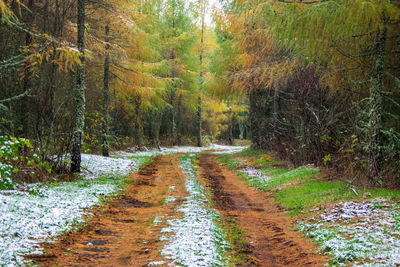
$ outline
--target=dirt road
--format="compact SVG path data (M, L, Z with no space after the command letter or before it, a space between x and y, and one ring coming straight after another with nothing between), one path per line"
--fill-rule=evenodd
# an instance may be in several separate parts
M161 237L160 231L167 226L165 221L156 221L160 216L167 218L179 218L183 215L175 210L186 199L188 193L185 187L185 177L179 165L179 154L157 156L152 163L144 167L136 174L130 176L129 184L123 194L118 198L102 206L91 210L93 216L89 223L77 232L66 234L58 238L57 242L43 244L45 251L44 255L27 257L36 262L40 266L146 266L150 265L173 266L160 253L167 241ZM223 218L234 219L246 234L247 243L235 248L239 248L242 253L246 253L251 260L240 266L322 266L325 259L314 253L315 247L309 242L300 237L299 233L290 230L290 220L275 207L272 199L266 197L265 193L249 188L230 171L218 163L213 155L199 155L199 175L200 184L206 185L209 190L214 206ZM165 200L174 195L174 202ZM191 266L205 266L195 264Z
M93 210L93 217L88 225L78 232L63 235L55 244L45 244L45 255L31 258L37 262L39 266L144 266L153 261L162 260L159 252L163 245L159 240L159 233L164 225L154 225L153 220L161 214L171 216L180 216L175 211L173 205L163 205L163 201L168 194L171 185L175 185L174 195L185 195L183 176L177 161L178 155L157 156L152 163L144 167L136 174L130 176L129 185L121 197L112 201L104 207L98 207Z
M201 179L204 179L212 194L212 200L215 206L222 214L225 218L234 218L235 220L245 232L249 242L245 245L244 252L250 255L253 261L244 266L322 266L326 259L318 254L314 253L316 250L314 245L301 237L300 233L290 230L290 218L282 213L278 209L273 203L273 199L267 197L267 194L249 187L232 172L217 162L214 156L206 155L200 155L199 162Z

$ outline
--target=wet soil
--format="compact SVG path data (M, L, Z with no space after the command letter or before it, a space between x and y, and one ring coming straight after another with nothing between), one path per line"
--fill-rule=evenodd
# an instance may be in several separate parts
M44 255L26 257L36 262L40 266L147 266L148 262L165 260L159 253L164 244L159 239L159 231L166 226L162 223L154 225L153 221L158 216L181 216L175 212L174 204L164 204L164 198L171 194L175 196L185 196L184 177L179 167L178 155L157 156L152 163L140 169L138 173L130 176L127 188L121 196L111 201L104 206L91 209L93 216L88 225L79 231L67 234L58 238L55 243L47 243L43 244L45 251ZM169 186L175 185L172 194Z
M126 190L117 198L110 201L103 205L89 210L93 215L86 226L78 231L66 234L57 238L54 243L42 243L45 253L41 255L27 257L35 262L40 266L146 266L153 261L165 261L160 252L166 241L160 241L160 230L166 226L163 222L155 224L154 219L158 216L165 218L175 218L183 215L174 211L187 194L185 190L184 176L180 168L178 159L180 155L165 155L156 157L152 163L141 168L138 173L129 176L129 180ZM245 231L247 242L238 246L236 252L248 255L248 262L239 266L322 266L327 259L315 253L316 249L314 245L301 237L299 233L291 230L291 219L279 210L274 204L272 198L268 197L266 193L250 188L231 171L217 162L215 156L201 155L199 159L199 178L201 182L209 187L214 205L220 212L226 220L234 222ZM172 203L166 203L165 198L172 195L178 198ZM158 266L169 266L166 264Z
M323 266L327 259L325 257L318 254L315 245L308 240L302 238L300 233L292 230L291 218L279 210L274 203L273 199L266 193L247 186L244 181L240 180L234 173L216 161L215 156L207 155L202 155L199 157L200 177L212 193L212 200L215 208L218 209L226 220L234 221L243 229L246 234L247 243L242 244L240 253L248 254L247 262L239 266Z

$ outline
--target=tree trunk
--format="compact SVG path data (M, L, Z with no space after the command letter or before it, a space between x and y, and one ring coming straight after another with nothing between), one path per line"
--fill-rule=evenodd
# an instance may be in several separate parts
M263 96L260 93L260 89L254 89L249 92L250 111L249 121L250 131L250 140L251 138L253 148L257 149L261 149L261 131L262 133L261 121L259 117L260 110L261 106L259 102Z
M57 64L54 63L50 63L50 72L48 78L48 91L47 93L49 97L49 103L47 120L48 130L46 149L45 153L48 155L51 155L50 148L53 141L54 135L54 125L56 113L55 110L55 100L57 85ZM62 35L63 27L61 23L60 17L61 17L59 5L59 1L57 0L55 2L56 7L55 18L55 22L53 32L53 37L57 38ZM51 62L53 62L57 58L58 54L56 44L53 44L53 51L51 57Z
M228 133L228 141L229 145L233 145L234 143L233 129L234 125L234 114L231 110L231 108L229 112L229 116Z
M378 29L377 38L375 59L373 71L373 75L371 79L370 96L369 125L368 126L369 134L368 147L369 151L368 162L368 178L370 183L377 185L379 182L380 162L380 146L381 116L382 104L383 80L385 69L385 47L387 31L386 26L382 29Z
M57 65L51 62L50 67L50 71L48 81L48 92L49 102L47 118L46 119L48 128L47 133L47 138L45 152L46 155L50 155L50 149L52 142L54 134L55 109L55 98L57 77ZM56 50L54 47L54 51L53 54L51 58L54 59L56 58Z
M241 140L245 139L244 138L245 127L244 122L240 122L239 125L239 139Z
M109 54L110 46L108 42L109 42L109 26L108 23L105 27L105 36L106 46L104 66L104 74L103 97L103 129L102 146L101 144L102 151L102 155L108 157L109 157L109 122L109 58Z
M141 147L142 130L142 126L141 121L139 114L141 114L141 107L142 101L141 96L139 93L135 93L135 115L136 136L136 141L139 148ZM144 86L143 84L142 86Z
M159 137L162 120L162 113L157 107L154 112L154 130L153 136L154 138L153 143L159 150L160 148L160 141Z
M140 148L141 146L141 135L142 137L141 131L141 127L138 125L137 124L135 133L136 137L136 142L138 147Z
M200 53L199 57L200 61L200 70L199 74L200 78L199 93L197 111L197 145L198 147L202 147L202 94L203 72L202 67L203 63L203 56L204 34L204 30L205 22L204 24L205 17L205 13L206 1L202 0L201 5L201 17L202 15L201 22L201 36Z
M171 133L173 145L176 145L177 134L177 130L175 116L175 102L176 92L175 90L176 86L175 81L174 79L173 83L171 90L170 96L170 100L169 104L171 105ZM177 76L176 73L175 66L173 66L172 71L172 77L174 78ZM175 60L175 53L173 50L171 58L174 60Z
M202 111L202 102L201 91L198 98L197 116L197 145L198 147L202 147Z
M72 142L71 165L71 173L80 172L81 168L81 153L83 134L84 127L85 109L85 95L84 91L85 85L84 81L85 63L84 44L85 22L85 0L78 0L77 9L78 17L77 21L78 31L78 47L80 54L81 65L78 66L76 72L76 85L74 97L74 104L73 127Z
M171 132L173 145L176 145L177 135L176 119L175 108L173 104L173 101L170 102L172 102L171 104L172 108L171 113Z
M22 91L25 92L28 90L32 89L32 74L28 67L24 69L23 87ZM21 114L23 115L22 120L23 134L27 137L31 137L30 134L30 121L31 117L29 116L30 112L26 112ZM25 24L33 23L34 19L33 10L34 0L29 0L27 6L29 10L26 12L25 19ZM31 45L33 41L32 34L31 36L30 32L26 32L25 35L25 44L27 47ZM28 108L28 104L29 102L27 97L26 97L22 99L22 103L25 108ZM32 28L28 26L28 29Z
M181 93L178 98L177 111L177 124L176 122L177 128L177 145L181 145L181 137L182 119L182 99L183 97Z

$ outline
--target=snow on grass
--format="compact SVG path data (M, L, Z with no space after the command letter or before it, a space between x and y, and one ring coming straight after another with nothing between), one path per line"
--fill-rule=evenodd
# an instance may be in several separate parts
M164 200L164 204L166 204L166 205L174 202L178 199L177 198L176 196L167 196Z
M249 186L254 186L262 190L266 190L270 189L275 188L282 185L287 185L294 181L298 179L306 179L315 175L319 173L319 169L315 168L312 166L302 166L292 170L288 170L276 168L269 167L265 169L258 169L254 167L250 166L245 166L245 168L238 170L241 177L246 180Z
M210 146L204 147L179 146L167 148L161 148L161 150L155 149L147 151L137 152L133 153L121 151L115 153L115 155L124 157L128 158L133 157L152 157L158 155L172 154L181 153L198 153L211 150L215 151L211 153L229 154L239 152L245 149L247 147L239 146L227 146L214 144L210 144Z
M152 262L151 262L147 265L150 266L157 266L166 264L166 262L164 261L154 261Z
M133 153L120 153L118 158L113 158L84 154L82 156L83 179L77 181L60 184L25 186L25 192L16 190L0 191L0 266L7 266L24 265L22 255L42 252L38 244L67 230L78 223L83 222L83 217L86 209L101 202L101 197L116 193L123 185L123 175L127 175L131 171L136 171L142 163L152 156L160 154L199 152L212 149L230 151L240 149L236 147L213 145L207 148L185 147L176 147L159 151L153 151ZM173 201L172 197L166 201ZM209 213L208 218L213 217Z
M212 150L217 150L213 152L210 153L215 154L232 154L237 153L242 151L247 147L241 146L225 146L213 144L210 145L210 146Z
M21 255L28 254L41 253L39 243L70 229L75 225L82 222L87 209L101 202L101 197L111 195L115 193L122 188L124 180L122 175L126 175L129 171L137 170L143 159L116 159L84 154L82 158L82 165L86 170L83 176L90 179L80 179L74 182L56 183L49 185L41 185L37 184L33 187L28 187L30 192L16 191L0 191L0 266L6 266L25 265ZM96 180L92 178L102 176Z
M84 177L89 178L96 178L100 176L111 174L126 175L133 170L137 170L141 162L136 162L131 159L117 158L104 157L99 155L82 154L82 163L81 163L83 171Z
M156 226L163 222L163 219L161 219L165 216L156 216L153 221L153 225Z
M215 225L214 222L218 215L216 212L206 208L208 202L203 189L198 180L194 171L192 162L193 156L186 156L181 158L181 162L180 166L185 174L185 185L186 189L189 194L186 198L184 203L178 207L177 211L183 213L182 218L167 220L168 227L162 229L161 233L168 234L161 239L169 241L164 247L161 252L167 259L172 260L174 264L186 266L227 266L224 254L227 244L224 240L222 230Z
M44 196L40 196L27 193L23 194L4 195L0 193L0 262L6 265L22 264L21 254L41 253L38 243L63 231L67 230L73 225L83 221L82 216L86 209L100 202L100 196L105 195L109 195L116 192L120 184L121 179L104 179L92 182L82 180L70 183L65 183L55 186L43 187L41 191Z
M250 186L254 186L261 187L267 184L271 178L271 177L266 175L266 174L255 168L250 166L246 166L245 168L238 170L238 172L244 174L244 175Z
M306 222L300 224L298 228L306 233L306 236L311 237L318 243L322 252L332 256L332 264L345 266L350 263L354 266L400 266L400 206L397 204L390 204L386 199L376 199L369 202L344 202L337 204L334 208L325 210L317 219L313 218Z

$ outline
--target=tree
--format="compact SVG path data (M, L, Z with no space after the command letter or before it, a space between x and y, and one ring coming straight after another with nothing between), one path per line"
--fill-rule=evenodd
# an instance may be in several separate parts
M399 112L396 108L399 94L393 90L399 73L393 60L398 59L399 36L395 29L399 24L400 12L398 6L390 1L382 0L367 1L363 0L349 1L256 1L249 0L245 2L234 2L225 8L225 13L220 16L217 26L222 40L223 53L234 51L234 56L227 62L230 67L220 72L219 76L227 78L230 86L240 92L249 92L250 106L251 130L254 144L263 149L273 149L281 152L282 156L291 158L295 163L303 163L311 160L321 164L324 157L334 155L336 162L330 164L346 168L343 158L352 152L353 162L358 160L359 168L366 172L371 184L377 184L382 173L395 168L400 155L396 151L398 147L399 128L391 118L398 116ZM346 118L340 118L341 110L347 110ZM347 165L355 165L348 161Z
M73 125L72 142L71 165L71 172L73 173L80 172L81 168L81 153L83 137L84 122L85 116L85 91L84 93L85 85L85 38L85 0L78 0L77 5L77 28L78 26L77 39L78 48L80 55L80 63L77 67L76 72L76 86L74 90L74 108Z
M105 27L105 39L106 45L105 49L104 70L104 74L103 97L103 131L102 148L102 152L103 156L109 156L109 100L109 71L110 57L109 52L110 48L109 39L109 35L110 27L108 22Z
M198 103L197 110L197 121L198 119L197 125L198 129L197 130L197 146L200 147L202 146L202 97L203 75L203 61L204 41L205 21L206 9L207 5L207 1L205 0L201 0L199 1L200 9L201 33L200 34L200 50L199 57L200 65L199 76L200 80L199 89Z

